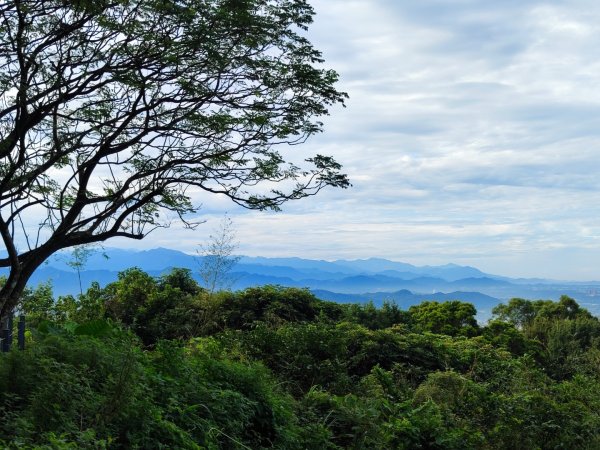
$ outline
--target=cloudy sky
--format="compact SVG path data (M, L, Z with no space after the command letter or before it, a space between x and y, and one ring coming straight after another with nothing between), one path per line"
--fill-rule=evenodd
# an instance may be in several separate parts
M386 0L313 0L317 15L308 37L323 53L328 66L340 72L340 88L351 95L346 108L333 110L324 132L297 151L334 155L343 165L353 184L351 189L325 192L318 196L287 205L283 213L275 214L243 211L215 197L203 200L207 223L194 232L181 232L175 223L171 230L157 232L138 245L149 247L164 246L188 251L205 240L227 210L238 230L239 252L247 255L290 256L325 259L381 257L418 264L468 264L499 275L569 279L600 279L600 24L600 3L589 0L548 1L518 0L430 0L408 1Z

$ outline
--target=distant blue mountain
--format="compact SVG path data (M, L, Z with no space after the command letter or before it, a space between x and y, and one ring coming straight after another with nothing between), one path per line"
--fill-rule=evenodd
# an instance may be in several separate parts
M472 303L476 308L478 321L482 323L486 321L491 317L493 307L500 303L500 299L485 295L478 292L462 292L460 291L447 293L435 292L430 294L414 293L408 290L402 290L394 292L382 293L384 292L357 294L343 294L322 290L312 290L313 294L320 299L333 301L341 303L362 303L371 302L380 308L384 302L395 303L399 307L406 310L411 306L419 304L425 301L434 301L443 302L457 300Z
M377 258L361 260L346 260L328 261L297 258L244 257L240 258L231 275L234 289L242 289L253 286L268 284L307 288L337 301L368 301L381 302L386 299L393 299L403 305L417 303L425 299L442 301L452 299L471 301L481 310L491 310L491 305L513 297L557 299L563 294L570 295L595 314L600 312L600 282L572 283L543 280L512 279L485 273L473 267L450 264L439 266L419 266ZM91 254L81 274L84 290L94 281L104 285L116 280L119 272L132 267L138 267L156 277L175 267L189 268L198 280L203 257L163 248L141 251L108 248ZM51 280L56 295L73 294L80 292L77 274L68 263L72 259L68 251L55 255L32 276L30 286Z
M184 267L192 269L197 269L199 265L197 257L178 251L162 248L140 251L106 248L108 249L94 251L85 264L85 270L102 270L121 271L133 267L138 267L146 271L151 271L162 270L168 267ZM72 258L69 252L58 252L49 259L46 265L68 271L74 270L67 264Z
M441 278L447 281L453 281L465 278L488 277L493 277L475 268L467 266L461 266L454 264L448 264L440 266L424 266L420 267L405 263L386 260L378 258L369 258L371 259L346 261L335 261L335 264L352 269L370 273L397 272L403 278L410 274L435 277Z
M414 293L408 290L402 290L394 292L385 292L354 294L342 294L324 290L312 290L313 294L322 299L326 300L330 300L342 303L363 303L371 300L375 305L380 306L386 301L395 303L404 308L418 304L424 301L445 301L458 300L470 302L488 309L499 303L499 299L476 292L462 292L460 291L448 293L435 292L430 294Z
M355 268L350 267L339 262L332 262L321 260L311 260L294 257L292 258L278 258L252 257L242 256L239 262L241 264L255 264L269 267L270 266L276 266L287 267L302 270L316 270L322 272L331 273L354 274L365 272L365 269Z

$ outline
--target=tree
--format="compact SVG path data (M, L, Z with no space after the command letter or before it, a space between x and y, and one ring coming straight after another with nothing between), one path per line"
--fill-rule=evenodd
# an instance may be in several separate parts
M566 295L562 295L557 303L551 300L538 300L534 301L517 298L513 298L506 304L500 304L493 308L492 312L495 317L502 321L509 322L513 324L522 331L528 331L537 322L541 320L560 320L582 318L592 318L592 315L585 309L580 307L576 301ZM542 329L547 328L543 324Z
M107 314L110 318L116 319L129 326L135 325L136 319L139 315L140 311L147 307L152 296L156 292L157 286L156 280L148 274L137 267L134 267L118 273L118 280L107 285L104 290L105 296L105 306Z
M84 244L73 247L71 253L71 259L67 260L66 264L77 272L77 273L80 290L80 296L83 296L83 288L81 276L82 271L86 265L89 259L96 250L92 245L88 244ZM106 258L108 258L107 254L102 255Z
M210 234L208 243L201 246L201 251L198 252L201 257L199 273L202 279L204 288L211 294L218 290L222 290L229 289L234 281L231 277L230 273L241 257L232 255L238 246L236 239L236 233L231 219L226 215L220 223L214 234Z
M455 300L446 302L426 301L418 305L411 306L408 311L414 324L422 330L440 334L445 334L453 336L473 336L477 335L479 331L479 327L475 318L477 312L475 308L472 304Z
M529 300L518 298L513 298L506 304L500 304L494 307L492 311L493 315L500 320L511 323L521 330L525 327L531 325L531 324L535 318L539 308L536 308L536 303Z
M322 56L303 35L315 11L303 0L19 0L0 1L0 235L8 256L0 259L0 267L10 267L9 279L0 292L0 316L12 308L34 270L53 253L63 248L99 242L116 236L138 239L178 218L190 228L198 224L190 219L201 193L220 194L247 208L277 210L284 202L317 194L324 186L349 187L349 182L334 158L318 155L306 159L300 168L284 145L298 144L323 129L319 117L327 114L330 106L342 103L346 95L335 89L336 72L322 68ZM293 158L283 157L281 147Z

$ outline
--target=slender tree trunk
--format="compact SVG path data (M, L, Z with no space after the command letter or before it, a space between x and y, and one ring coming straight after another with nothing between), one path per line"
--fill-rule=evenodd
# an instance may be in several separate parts
M78 266L77 271L78 278L80 290L80 295L82 298L83 294L82 285L81 274L81 270Z

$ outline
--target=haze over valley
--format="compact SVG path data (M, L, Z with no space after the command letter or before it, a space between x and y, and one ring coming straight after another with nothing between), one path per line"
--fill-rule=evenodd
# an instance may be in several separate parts
M600 281L591 280L587 282L562 280L512 278L486 273L474 267L449 264L438 266L420 266L378 258L358 260L338 260L332 261L291 258L242 257L231 269L229 287L234 290L270 284L291 287L308 288L321 299L342 302L364 303L370 301L380 306L384 301L393 301L403 308L428 300L446 301L451 300L460 300L473 303L478 311L478 317L484 320L490 317L492 307L513 297L558 300L561 295L568 295L596 315L600 314ZM141 251L108 248L102 251L94 251L81 269L82 284L85 290L94 280L103 286L117 279L118 272L137 266L155 277L175 268L188 268L196 280L201 281L199 273L203 257L163 248ZM69 264L72 258L71 253L58 253L35 273L29 285L50 281L56 295L76 294L80 291L76 270Z

